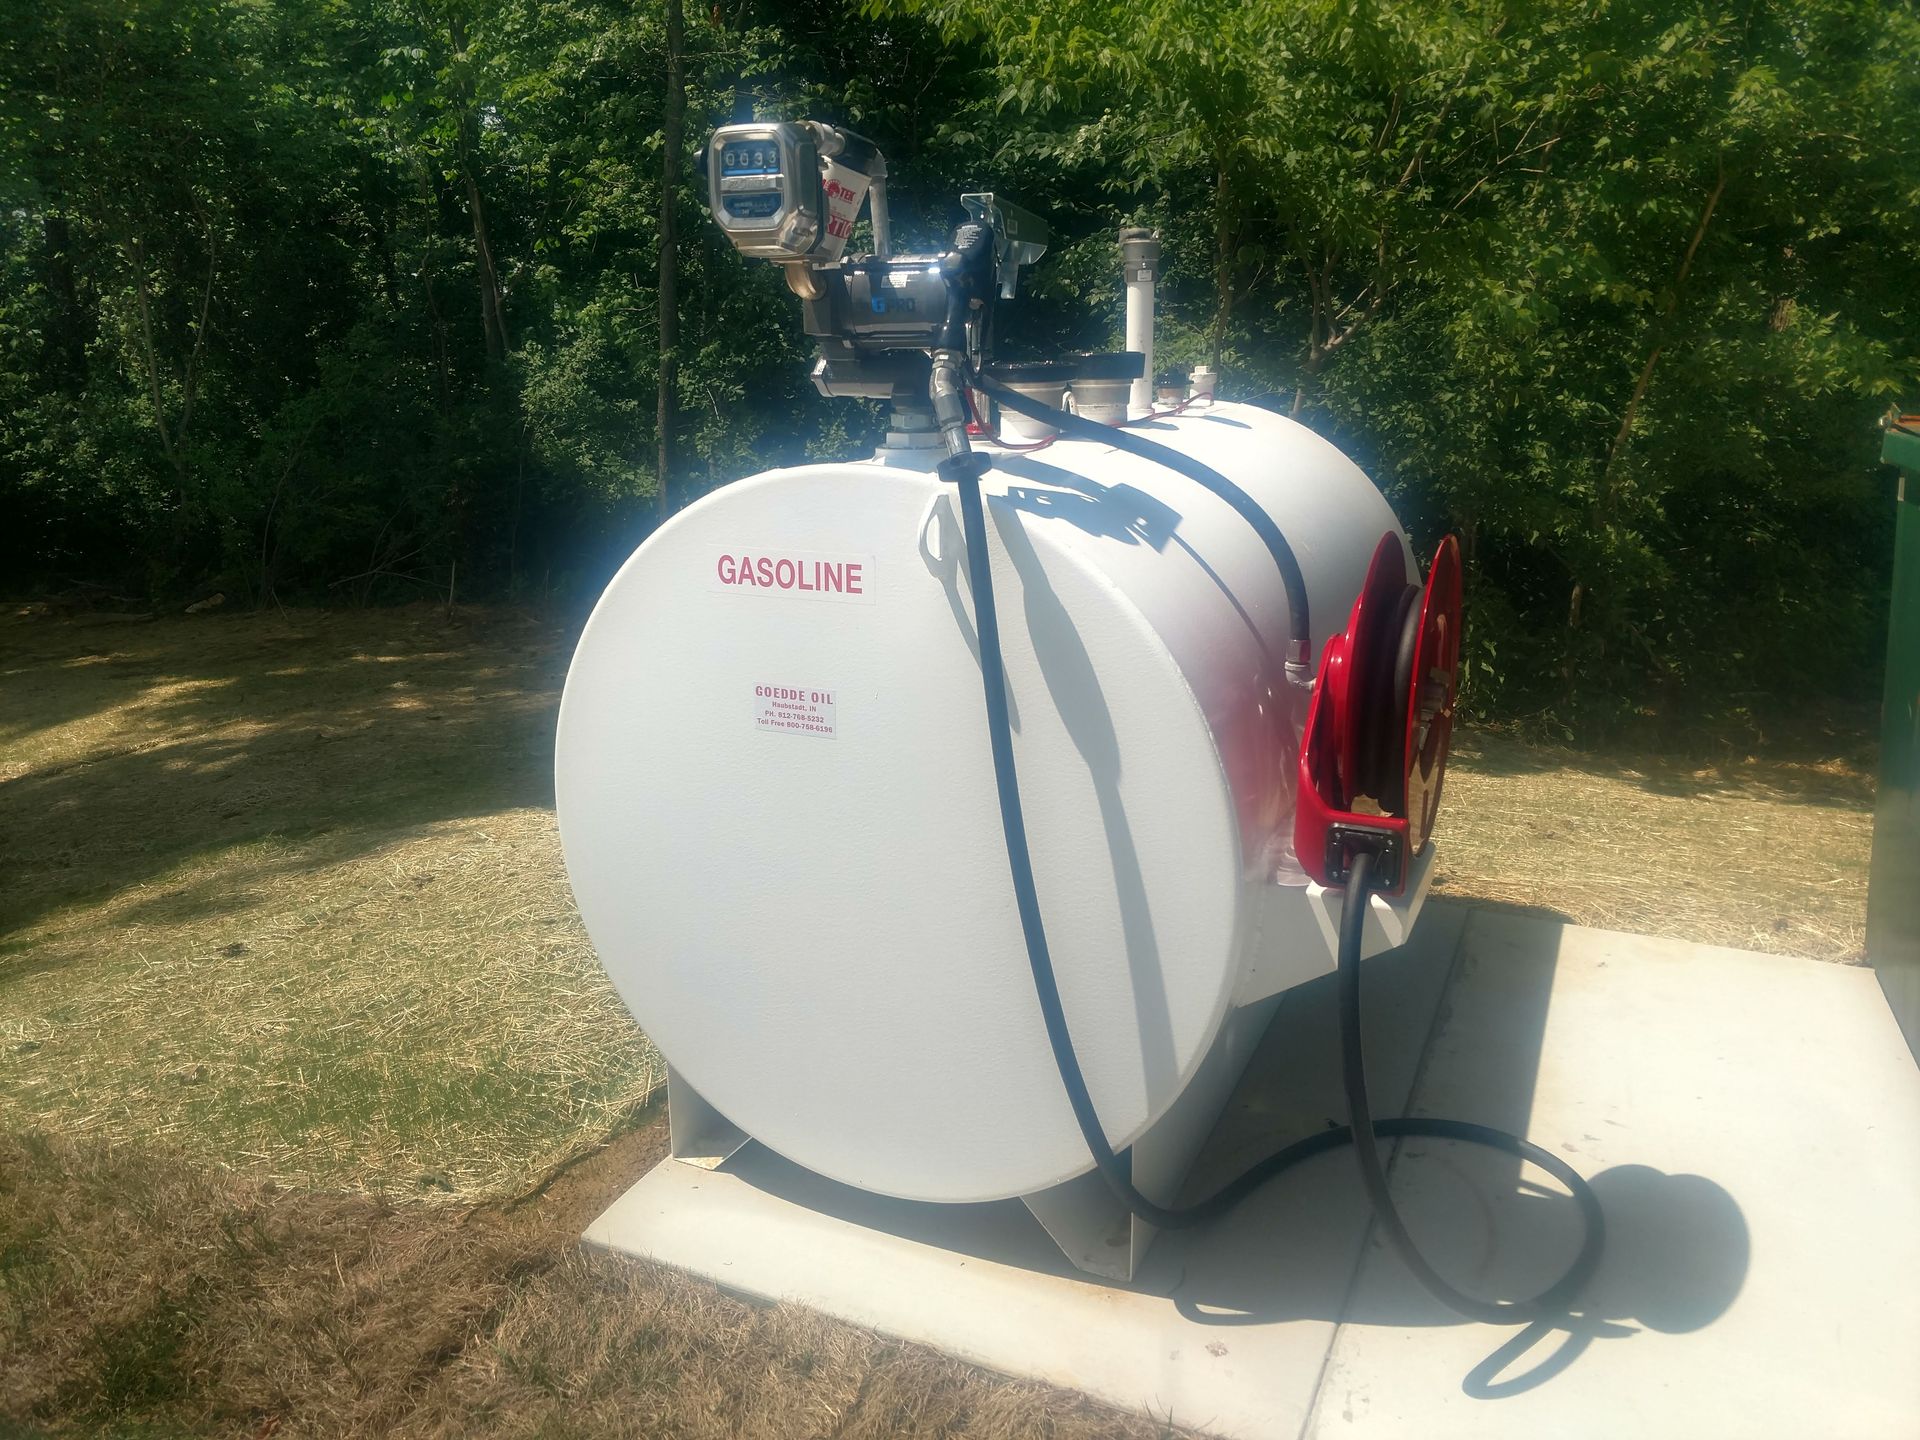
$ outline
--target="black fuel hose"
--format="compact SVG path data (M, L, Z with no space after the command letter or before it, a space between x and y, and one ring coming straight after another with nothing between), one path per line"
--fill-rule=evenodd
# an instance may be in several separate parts
M1286 662L1289 669L1311 679L1312 640L1307 589L1297 557L1273 516L1226 476L1178 449L1156 443L1131 431L1093 421L1028 397L987 375L976 373L971 381L1005 408L1052 425L1062 434L1110 446L1170 469L1196 482L1234 508L1266 545L1281 575L1287 596L1289 615L1289 644Z
M1566 1319L1570 1303L1597 1266L1604 1240L1604 1220L1598 1197L1581 1175L1556 1155L1515 1135L1469 1122L1427 1118L1373 1120L1367 1091L1360 1014L1360 972L1363 932L1372 892L1373 857L1363 852L1352 855L1340 927L1338 953L1338 1018L1349 1125L1322 1131L1270 1154L1204 1200L1174 1209L1154 1203L1132 1185L1128 1164L1112 1149L1095 1109L1070 1035L1046 939L1020 797L979 474L964 470L956 474L1001 820L1025 946L1052 1053L1085 1144L1107 1187L1134 1216L1161 1229L1189 1229L1224 1214L1269 1180L1312 1156L1352 1144L1367 1195L1397 1254L1424 1286L1445 1304L1468 1318L1497 1325ZM1585 1241L1570 1268L1548 1289L1529 1300L1496 1303L1465 1294L1439 1275L1420 1252L1392 1200L1378 1140L1403 1136L1467 1141L1503 1151L1540 1167L1567 1188L1585 1218Z

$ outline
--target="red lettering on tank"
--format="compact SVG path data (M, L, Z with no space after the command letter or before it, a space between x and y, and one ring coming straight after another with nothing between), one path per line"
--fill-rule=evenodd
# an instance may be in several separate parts
M866 599L866 567L864 561L827 559L803 555L727 553L718 554L713 573L720 586L859 598Z

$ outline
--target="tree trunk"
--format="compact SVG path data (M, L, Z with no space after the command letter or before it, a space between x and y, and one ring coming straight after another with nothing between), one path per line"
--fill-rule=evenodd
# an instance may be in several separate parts
M486 351L491 360L503 360L510 345L503 312L503 294L492 250L484 200L476 176L479 125L477 108L470 84L462 83L459 96L460 108L457 115L458 157L460 177L470 213L474 236L480 310ZM467 48L464 22L457 15L450 20L449 35L455 55L464 56Z
M666 0L666 88L663 113L663 146L658 289L659 344L657 398L657 439L658 515L663 520L672 513L670 478L673 459L674 420L677 409L677 352L678 334L676 202L680 178L685 91L682 63L684 40L683 0Z
M1321 252L1325 263L1318 267L1309 259L1305 266L1310 292L1308 352L1297 380L1289 413L1296 417L1303 413L1307 385L1316 378L1326 352L1325 342L1331 328L1330 315L1330 280L1333 261L1324 245Z
M1621 423L1609 450L1602 478L1601 497L1603 501L1610 497L1610 479L1616 461L1628 442L1639 407L1646 394L1663 349L1666 328L1677 307L1693 263L1726 186L1724 160L1718 160L1715 180L1655 326L1656 339L1639 373L1622 416Z
M63 387L76 392L84 388L86 372L86 349L92 327L91 318L81 303L72 252L74 243L66 217L50 212L43 217L43 247L46 288L53 302L52 314L43 334L42 364L48 373L58 377Z
M153 320L150 290L146 267L146 252L143 239L135 237L128 249L134 272L135 290L141 337L155 424L166 460L178 472L184 484L184 472L176 452L172 433L167 421Z
M1216 307L1210 330L1210 365L1218 374L1221 370L1225 335L1237 301L1236 270L1237 228L1232 210L1232 191L1226 163L1222 158L1216 165L1215 220L1216 228ZM1151 390L1155 377L1147 376Z
M488 357L496 361L504 359L508 346L508 339L504 320L501 288L492 252L482 195L468 165L463 162L462 177L472 217L475 240L482 323Z
M1616 466L1630 439L1637 416L1666 345L1670 325L1697 254L1727 185L1723 156L1716 159L1716 177L1653 328L1654 339L1625 406L1620 423L1606 457L1589 520L1597 531L1609 522L1614 511ZM1586 586L1577 580L1570 593L1568 625L1571 630L1580 627Z

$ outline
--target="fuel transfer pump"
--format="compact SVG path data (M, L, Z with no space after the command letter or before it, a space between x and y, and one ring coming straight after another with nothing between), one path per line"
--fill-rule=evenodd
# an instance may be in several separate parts
M1052 1061L1087 1155L1115 1199L1152 1228L1182 1228L1210 1221L1283 1170L1326 1150L1352 1145L1368 1195L1397 1253L1432 1292L1462 1315L1499 1324L1560 1317L1597 1262L1604 1234L1598 1203L1587 1183L1559 1157L1511 1134L1458 1120L1372 1118L1361 1050L1359 969L1369 904L1403 890L1431 842L1448 757L1459 669L1462 587L1458 545L1445 539L1422 581L1396 528L1380 533L1362 582L1337 594L1347 622L1315 651L1309 578L1275 510L1203 456L1232 439L1224 429L1165 444L1163 414L1111 425L1045 398L1034 368L1001 366L994 353L996 306L1016 297L1021 272L1046 252L1044 223L990 192L961 195L964 218L938 253L893 254L886 200L886 161L868 139L817 121L725 125L711 136L703 161L712 217L742 254L780 264L818 352L811 376L822 394L889 399L898 415L932 415L919 441L942 452L935 469L958 503L958 545L922 543L927 565L957 564L966 582L998 824L1024 953ZM1212 714L1224 766L1254 780L1238 786L1243 853L1261 867L1290 864L1321 885L1343 891L1336 960L1343 1075L1351 1122L1276 1152L1200 1203L1179 1208L1144 1194L1125 1152L1110 1140L1062 995L1028 826L993 559L1021 533L1001 523L997 548L981 483L992 467L1052 440L1015 446L997 439L994 410L1028 418L1040 431L1169 471L1221 501L1256 535L1285 595L1272 635L1255 633L1249 656L1276 652L1271 682L1249 694L1229 675ZM1546 1170L1569 1189L1586 1218L1586 1243L1563 1278L1532 1300L1496 1303L1464 1294L1438 1274L1411 1241L1389 1194L1378 1140L1405 1135L1453 1139L1495 1147ZM832 561L720 555L720 585L758 589L845 580ZM1124 352L1051 361L1041 378L1080 394L1141 376L1141 356ZM1172 553L1182 542L1182 515L1165 506L1167 516L1134 519L1120 538ZM835 734L832 693L779 688L770 704L811 706L813 734ZM996 506L1061 514L1071 492L1009 495ZM871 201L872 249L851 251L857 222ZM1022 576L1037 575L1032 557L1004 556ZM1264 625L1229 592L1227 598L1254 632ZM961 734L937 738L953 751L979 743ZM1081 749L1106 744L1081 721ZM1222 426L1246 430L1251 422L1217 414ZM909 1194L905 1182L881 1179L874 1186ZM1027 622L1046 596L1025 596ZM1177 407L1212 404L1209 390Z

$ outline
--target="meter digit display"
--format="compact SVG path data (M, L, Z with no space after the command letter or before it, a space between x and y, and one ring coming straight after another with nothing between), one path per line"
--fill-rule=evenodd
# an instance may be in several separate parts
M782 156L778 141L756 137L726 144L721 151L719 172L721 177L722 206L728 215L745 220L764 220L776 215L782 208Z
M723 176L770 174L780 174L780 157L777 145L742 145L728 146L723 150L721 172Z

